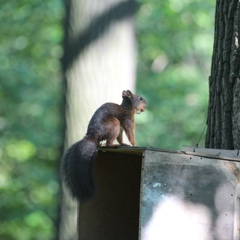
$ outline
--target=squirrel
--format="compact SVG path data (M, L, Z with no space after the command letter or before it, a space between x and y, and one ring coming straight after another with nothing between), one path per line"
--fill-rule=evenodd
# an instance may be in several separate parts
M124 145L122 135L123 130L124 130L132 146L136 146L134 131L135 126L134 121L134 114L143 112L145 110L146 102L142 97L134 94L129 90L122 92L122 101L121 105L113 103L105 103L95 111L89 123L86 134L83 139L72 145L67 151L63 158L63 172L64 180L73 198L79 201L84 202L92 198L95 192L95 186L92 174L92 167L94 160L96 157L97 149L100 145L100 142L106 140L106 146L114 146L113 142L117 139L117 140L120 145Z

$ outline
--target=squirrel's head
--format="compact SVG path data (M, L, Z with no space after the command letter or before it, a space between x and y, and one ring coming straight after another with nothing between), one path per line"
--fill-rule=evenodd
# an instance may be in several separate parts
M139 114L144 111L146 106L146 102L145 99L144 99L140 96L133 94L130 90L126 90L125 92L125 89L122 93L123 101L125 101L134 108L136 113Z

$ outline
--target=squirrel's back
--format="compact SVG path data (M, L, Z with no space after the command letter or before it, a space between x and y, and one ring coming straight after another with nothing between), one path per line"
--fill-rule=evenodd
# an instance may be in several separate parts
M93 136L98 141L106 140L108 132L109 132L109 126L113 120L115 118L119 119L119 113L123 111L123 107L117 104L108 102L104 104L96 110L91 119L88 126L86 135Z

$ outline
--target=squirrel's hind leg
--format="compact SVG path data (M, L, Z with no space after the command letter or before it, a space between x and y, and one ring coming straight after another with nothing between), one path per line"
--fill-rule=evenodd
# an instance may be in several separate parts
M123 143L123 129L124 128L120 127L119 135L117 136L117 140L120 145L124 144Z
M121 126L119 120L116 118L112 118L111 121L108 121L108 130L106 136L107 134L106 142L106 146L114 146L114 141L117 139L119 141L117 138L119 138L119 134L120 136L122 129L121 131Z
M128 144L123 143L123 129L121 126L119 134L117 138L118 143L122 146L131 146Z

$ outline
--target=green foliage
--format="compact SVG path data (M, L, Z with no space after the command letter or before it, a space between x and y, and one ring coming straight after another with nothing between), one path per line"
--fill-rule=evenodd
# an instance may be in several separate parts
M188 145L193 146L197 143L206 122L208 95L208 76L210 72L212 47L213 43L214 9L214 1L195 1L191 0L181 1L171 0L165 1L145 0L141 0L136 22L138 45L138 79L137 84L138 90L148 101L147 111L137 119L138 129L143 129L136 133L139 145L142 145L162 148L181 149L182 145Z
M54 227L57 209L59 187L58 182L58 165L56 161L60 155L59 151L62 140L61 128L63 122L60 117L60 104L63 98L62 89L62 81L60 73L60 65L58 60L62 53L61 45L62 33L61 19L63 15L61 2L54 0L47 2L36 0L32 1L20 0L2 1L0 15L1 22L0 53L0 78L1 82L0 89L0 159L1 163L0 174L0 194L1 198L0 205L1 212L0 239L17 239L21 240L50 239L55 236Z

